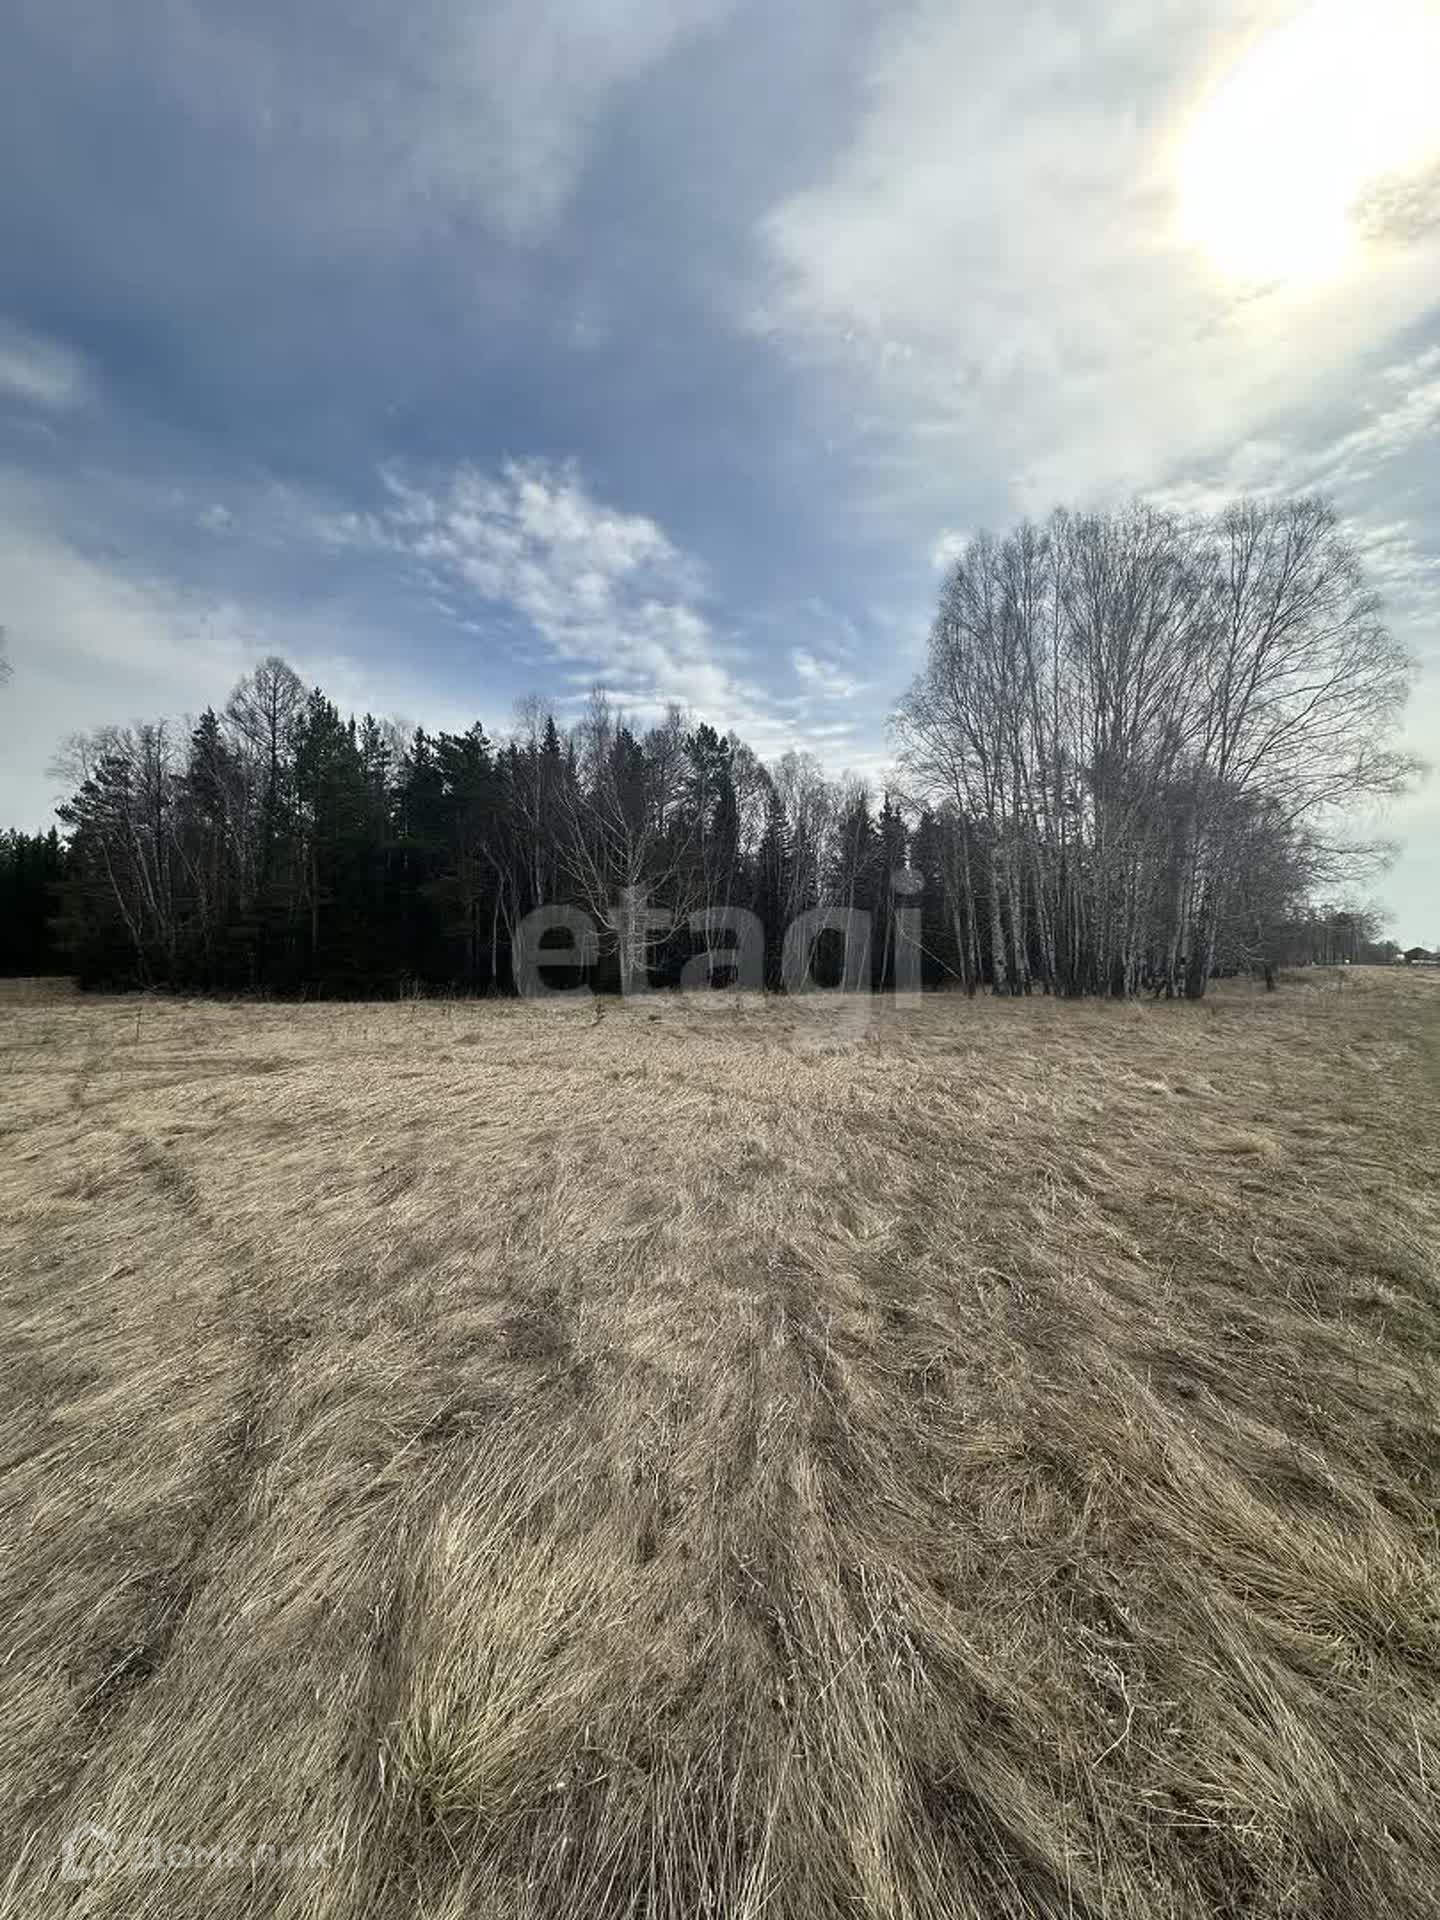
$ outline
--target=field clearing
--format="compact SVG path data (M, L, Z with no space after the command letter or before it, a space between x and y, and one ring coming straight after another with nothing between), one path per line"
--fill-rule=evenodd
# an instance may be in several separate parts
M0 1479L0 1888L9 1913L322 1920L989 1920L993 1918L1434 1920L1440 1852L1440 978L1353 969L1191 1004L1081 1005L932 998L848 1025L832 1002L676 997L590 1007L458 1002L308 1006L79 998L0 985L3 1475ZM120 1858L86 1882L60 1879L61 1837L90 1820L116 1838ZM150 1867L130 1857L143 1835L154 1848L248 1850ZM325 1848L323 1861L249 1857L262 1846Z

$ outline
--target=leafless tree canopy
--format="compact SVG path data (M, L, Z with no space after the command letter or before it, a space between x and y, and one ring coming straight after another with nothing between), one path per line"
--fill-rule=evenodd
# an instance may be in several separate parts
M1334 877L1333 822L1339 808L1398 792L1415 768L1388 746L1411 683L1408 653L1385 627L1329 503L1309 497L1280 507L1244 503L1203 524L1140 507L1112 516L1066 515L972 542L945 579L926 666L896 716L902 766L910 795L938 808L950 831L946 890L960 951L1000 989L1127 993L1145 983L1198 995L1219 960L1264 952L1268 932L1297 913L1316 885Z

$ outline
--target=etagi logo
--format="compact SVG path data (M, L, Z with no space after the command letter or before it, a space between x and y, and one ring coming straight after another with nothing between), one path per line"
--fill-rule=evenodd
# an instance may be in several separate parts
M513 929L512 953L515 987L521 998L544 1001L592 999L593 987L586 981L564 987L553 980L556 973L588 973L605 957L614 961L622 994L628 998L651 994L650 970L673 940L687 936L697 947L680 969L679 990L702 993L721 984L758 994L767 986L767 954L775 958L764 922L753 912L734 905L701 908L681 917L651 904L643 887L624 888L618 904L596 917L574 905L540 905L523 917ZM875 962L895 1002L919 1000L922 992L923 915L917 901L925 886L922 875L899 867L890 876L891 903L882 924L885 944L876 952L874 915L855 906L818 906L800 913L784 927L778 974L786 994L797 1000L812 995L826 1008L835 1008L849 1029L863 1029L875 1004ZM817 993L816 958L821 941L841 948L837 991Z
M119 1841L110 1831L95 1823L85 1822L66 1835L61 1848L60 1877L62 1881L77 1883L90 1881L113 1867L120 1851Z
M219 1841L196 1844L167 1843L152 1835L138 1836L124 1846L113 1832L90 1821L73 1828L61 1843L59 1878L68 1883L87 1883L112 1872L146 1873L194 1870L245 1872L250 1875L275 1870L286 1873L326 1870L339 1850L338 1843Z

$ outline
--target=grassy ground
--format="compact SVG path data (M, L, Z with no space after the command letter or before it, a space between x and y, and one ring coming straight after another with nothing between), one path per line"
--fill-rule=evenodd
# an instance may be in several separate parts
M6 994L0 1006L0 1358L0 1897L15 1913L372 1920L957 1920L961 1916L1432 1918L1440 1875L1440 1266L1440 978L1349 972L1193 1005L1089 1007L931 1000L850 1029L810 1004L668 999L594 1010L503 1005L241 1007ZM59 1879L60 1837L87 1819L111 1831L119 1860L89 1882Z

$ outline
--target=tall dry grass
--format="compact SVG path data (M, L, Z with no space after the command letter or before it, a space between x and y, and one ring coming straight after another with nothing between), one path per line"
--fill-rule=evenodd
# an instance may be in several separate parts
M1352 973L1196 1005L1087 1007L932 1000L847 1028L811 1003L669 999L590 1010L488 1004L276 1007L27 998L0 1007L4 1403L0 1492L0 1883L12 1913L319 1920L958 1920L962 1916L1432 1918L1440 1879L1440 1623L1437 1224L1440 1220L1440 981ZM120 1858L87 1882L59 1878L61 1838L86 1820L111 1832Z

